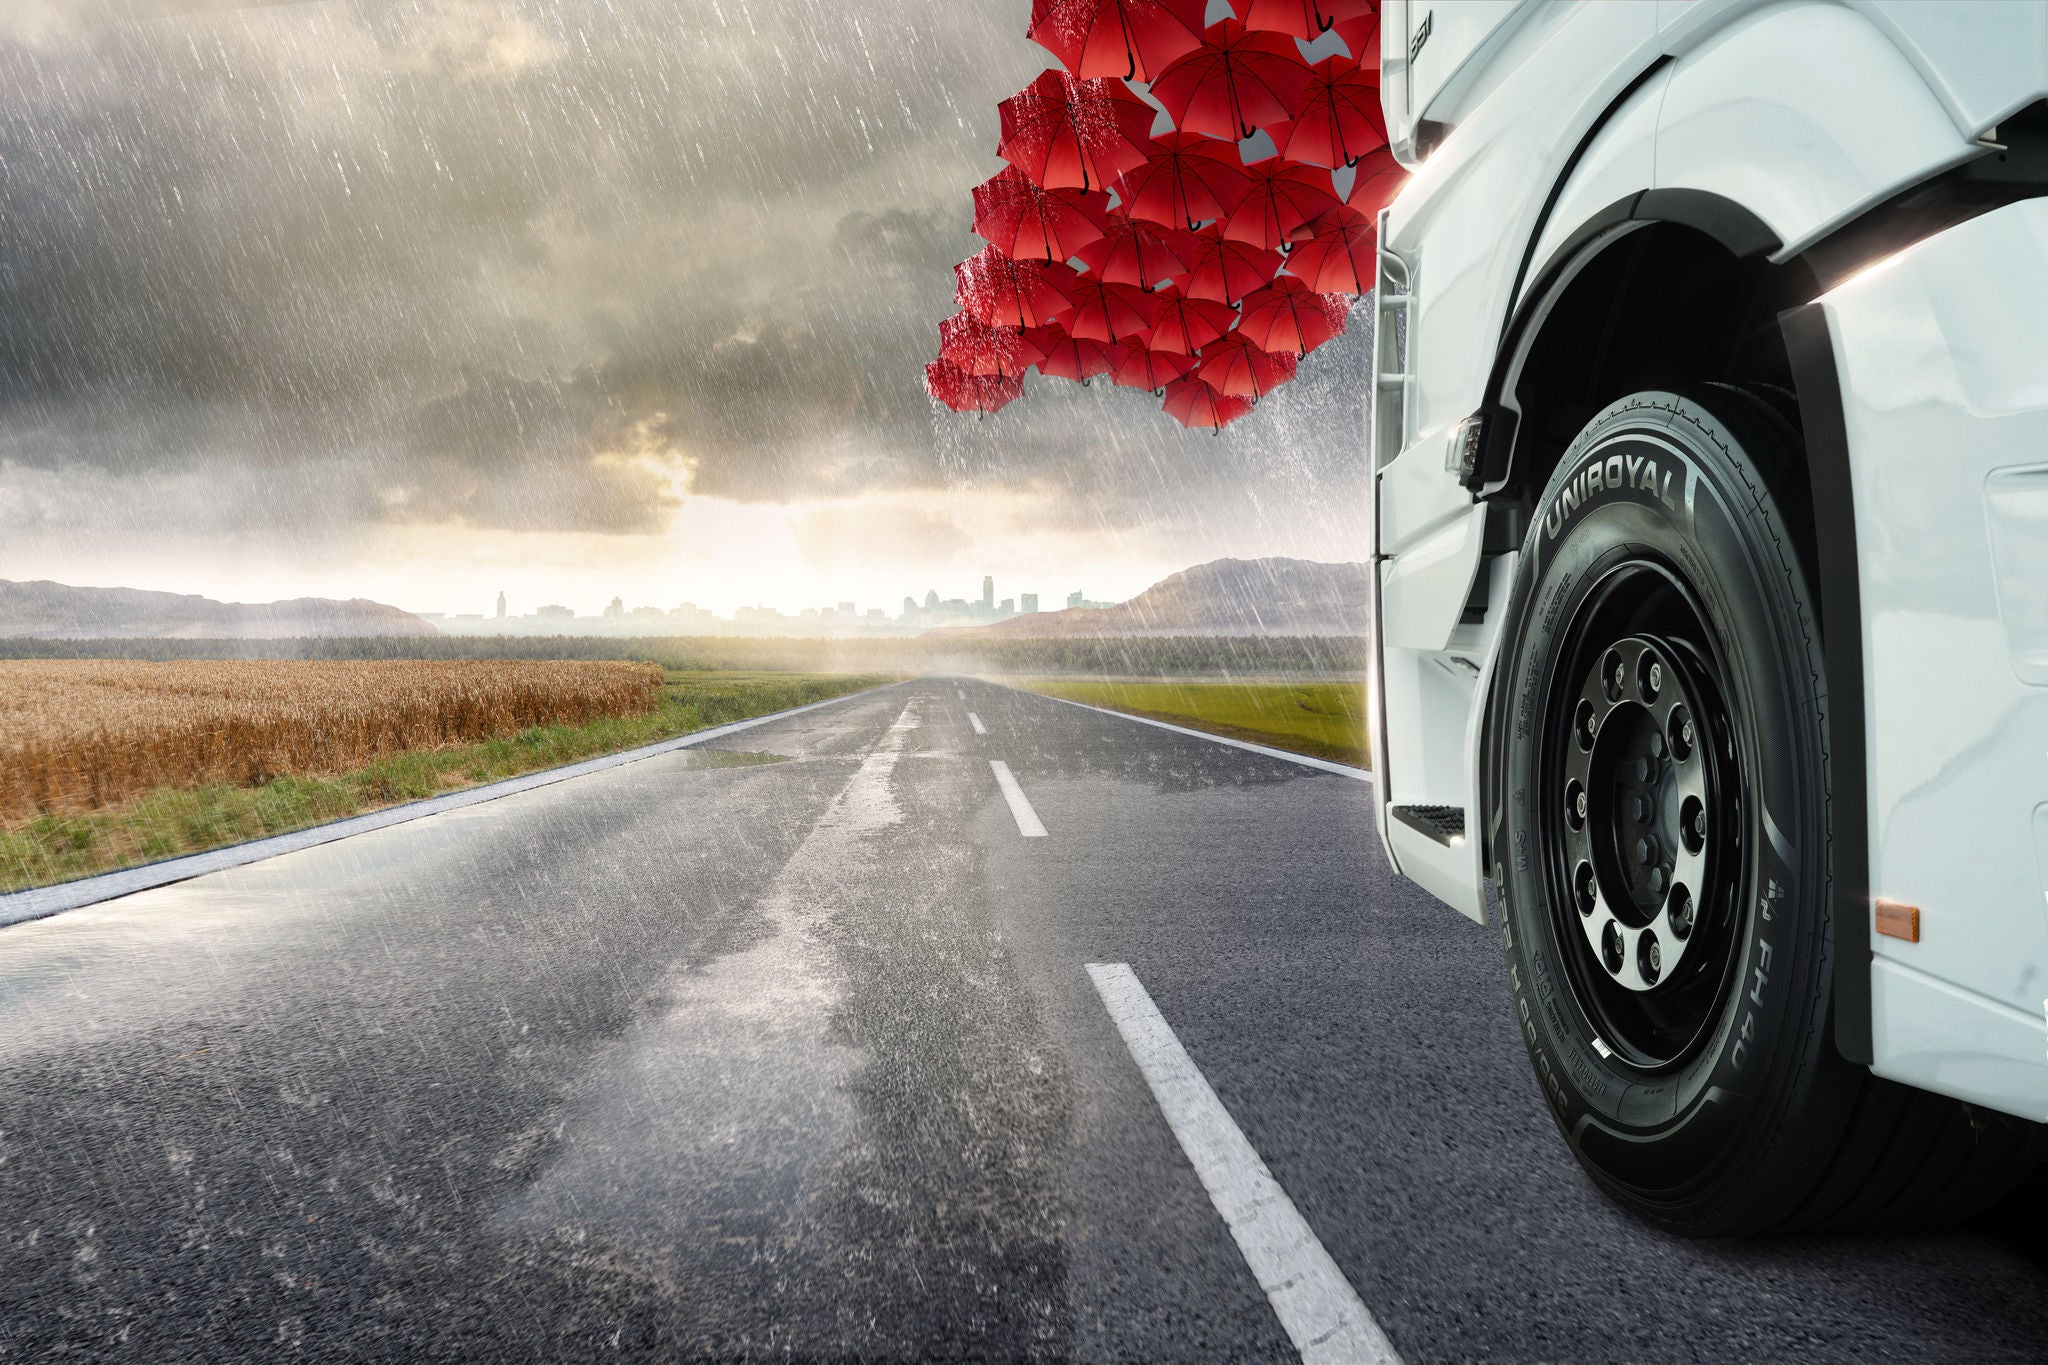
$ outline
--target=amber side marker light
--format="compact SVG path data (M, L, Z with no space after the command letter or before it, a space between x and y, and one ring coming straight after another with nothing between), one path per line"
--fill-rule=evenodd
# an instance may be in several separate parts
M1918 907L1887 899L1877 899L1875 903L1875 922L1878 933L1912 942L1920 941L1920 911Z

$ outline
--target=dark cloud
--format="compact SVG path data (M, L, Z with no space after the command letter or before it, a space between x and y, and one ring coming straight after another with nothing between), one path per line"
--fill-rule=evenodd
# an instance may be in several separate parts
M1032 398L985 423L934 412L919 383L937 319L951 310L951 263L974 250L966 189L993 171L994 102L1029 78L1042 57L1021 39L1025 1L905 0L874 8L817 0L530 0L359 0L87 25L51 24L52 0L0 33L0 469L90 467L109 486L205 465L288 486L316 467L333 486L321 516L402 522L453 519L507 530L658 530L677 472L697 491L748 500L794 500L881 489L1026 485L1069 491L1075 522L1113 526L1208 505L1248 478L1311 488L1356 482L1356 348L1318 356L1309 378L1221 439L1181 434L1141 395L1035 381ZM90 18L222 8L189 0L106 0ZM275 516L274 499L249 498L250 520Z

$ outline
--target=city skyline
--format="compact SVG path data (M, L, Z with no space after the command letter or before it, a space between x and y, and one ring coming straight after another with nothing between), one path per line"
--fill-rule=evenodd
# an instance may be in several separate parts
M666 608L651 602L628 604L625 594L614 594L599 613L583 612L561 602L536 602L529 611L513 612L506 590L497 591L491 611L451 612L420 608L405 608L425 620L458 633L514 633L523 622L554 629L568 622L600 627L601 633L636 633L635 627L665 631L731 628L734 634L757 630L772 634L780 627L842 631L919 631L945 625L990 623L1039 612L1043 592L1020 592L998 599L994 574L983 574L978 598L940 597L937 587L928 587L924 595L904 594L898 613L846 599L785 610L778 604L759 602L737 605L724 615L690 600ZM1116 602L1088 599L1081 588L1058 598L1068 608L1103 608Z

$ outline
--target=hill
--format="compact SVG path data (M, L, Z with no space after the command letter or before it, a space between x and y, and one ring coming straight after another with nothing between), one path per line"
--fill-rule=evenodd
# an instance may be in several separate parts
M1165 636L1363 636L1368 628L1368 568L1362 563L1328 563L1276 557L1251 560L1220 559L1175 573L1122 604L1102 609L1069 609L1025 615L986 626L937 628L924 638L958 639Z
M78 587L47 581L19 582L0 580L0 637L57 639L172 638L270 639L381 636L435 636L440 633L432 624L398 608L364 599L336 600L307 597L263 604L226 603L200 596L123 588Z

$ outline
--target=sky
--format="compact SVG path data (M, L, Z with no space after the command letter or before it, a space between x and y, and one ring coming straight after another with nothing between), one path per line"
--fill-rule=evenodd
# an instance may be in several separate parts
M1024 37L1030 0L324 0L251 6L218 0L7 0L0 7L0 577L195 592L230 600L365 596L421 611L482 611L503 588L515 615L552 601L593 613L618 594L630 605L900 606L904 594L975 597L991 572L1000 593L1125 598L1174 570L1220 556L1357 559L1363 547L1363 323L1304 362L1301 377L1223 434L1183 432L1142 392L1032 378L1026 399L983 419L937 408L921 387L939 319L954 311L952 264L977 250L968 191L999 169L995 104L1054 61Z

